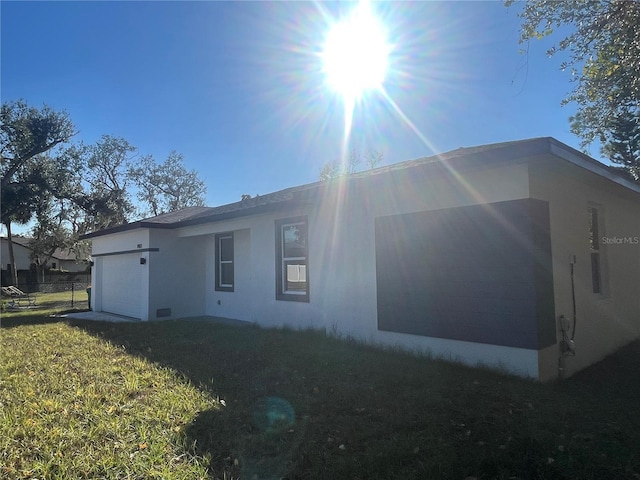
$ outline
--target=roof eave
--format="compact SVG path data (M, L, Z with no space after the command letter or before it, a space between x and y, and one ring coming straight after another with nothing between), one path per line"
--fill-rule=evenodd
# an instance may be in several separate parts
M305 202L303 202L292 199L279 202L247 208L185 220L179 222L163 224L141 221L127 224L82 235L80 239L84 240L133 230L146 228L151 229L167 229L167 230L209 223L213 223L234 218L242 217L283 210L292 208Z
M222 221L234 218L243 217L290 209L303 203L294 199L278 202L227 212L221 213L209 216L187 220L172 225L172 228L178 228Z
M171 228L170 224L162 224L150 222L138 221L140 222L134 222L104 229L82 235L78 238L81 240L86 240L97 237L102 236L138 229L145 228Z
M406 165L402 168L393 166L381 167L365 175L359 174L345 179L346 181L367 179L381 174L386 174L434 164L450 169L455 165L466 166L487 166L502 162L511 162L515 161L526 162L545 154L551 154L567 162L585 169L634 192L640 194L640 186L614 173L602 163L551 137L542 137L516 142L506 142L486 150L462 149L412 161L413 165ZM313 199L311 193L321 188L331 187L331 183L315 182L311 184L291 188L297 190L292 198L271 203L247 207L216 214L198 216L198 217L170 223L151 222L143 220L86 234L80 237L84 240L137 229L172 229L215 222L287 209L300 205L312 203Z
M606 165L571 147L553 138L549 138L549 152L572 164L579 166L606 179L631 190L636 193L640 194L640 184L632 182L618 175L607 168Z

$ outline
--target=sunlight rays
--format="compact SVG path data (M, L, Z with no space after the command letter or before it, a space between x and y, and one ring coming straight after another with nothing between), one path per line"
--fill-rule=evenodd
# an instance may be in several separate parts
M448 20L438 8L430 6L419 9L421 23L414 22L409 9L399 5L364 1L349 4L330 4L315 2L293 8L275 3L269 5L270 22L266 22L264 16L255 18L253 28L266 29L270 42L251 45L255 63L262 74L254 78L262 94L252 100L269 106L269 114L255 121L251 128L259 133L278 123L287 136L299 138L299 149L291 151L297 168L316 167L315 179L320 174L320 164L337 160L348 161L349 152L373 148L379 149L381 144L393 145L393 155L404 158L412 147L429 155L440 150L433 140L441 137L438 130L455 127L446 109L455 104L457 96L451 85L467 74L458 61L460 49L466 46L465 40L457 37L451 38L446 27ZM370 43L378 61L365 54L362 60L347 61ZM364 42L347 29L359 30L359 24L367 35L377 31L372 42ZM342 49L335 47L341 42L349 41L355 36L354 46ZM372 68L374 73L368 76L359 71ZM327 57L335 54L339 59L328 61ZM345 72L329 72L343 67ZM336 28L335 37L329 34Z
M341 149L341 161L346 161L353 123L354 109L367 93L382 88L387 72L390 48L387 42L385 29L381 22L372 11L370 1L362 0L346 17L333 24L328 31L321 56L325 78L329 88L341 97L344 110L344 128Z
M387 43L385 30L372 11L370 2L362 0L348 17L335 24L328 32L322 55L324 70L329 86L343 96L348 104L354 102L368 90L379 88L385 80L388 62L389 47Z
M388 76L406 76L406 72L394 71L389 58L393 50L387 39L387 25L374 14L370 1L362 0L344 20L332 26L327 37L322 56L324 73L329 87L340 95L342 100L344 124L341 146L341 160L346 163L353 130L355 108L367 108L367 101L371 95L376 95L384 100L390 109L419 140L423 145L433 152L437 152L438 148L428 139L409 116L390 95L385 85ZM483 202L481 196L447 161L440 161L446 170L461 184L476 201ZM407 58L404 51L403 58Z

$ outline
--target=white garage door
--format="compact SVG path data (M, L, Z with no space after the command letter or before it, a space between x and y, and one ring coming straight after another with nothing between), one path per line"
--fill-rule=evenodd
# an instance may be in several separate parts
M123 255L104 256L102 262L102 311L141 319L141 284L143 268L140 264L140 254L127 254Z

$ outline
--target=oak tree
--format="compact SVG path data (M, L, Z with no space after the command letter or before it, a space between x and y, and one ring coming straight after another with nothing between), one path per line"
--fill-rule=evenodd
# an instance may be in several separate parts
M572 132L582 138L582 146L585 147L597 140L603 145L603 154L609 155L619 147L613 144L623 135L630 132L636 135L640 132L639 116L640 112L640 2L619 0L563 0L526 0L522 9L518 14L522 21L520 43L559 34L559 39L547 53L551 56L562 52L566 59L560 67L570 71L574 89L563 99L563 104L575 103L578 107L576 115L570 119ZM628 168L638 168L640 161L636 153L632 162L626 157L621 163ZM620 156L616 155L610 158L614 162L620 162ZM504 3L508 6L515 4L515 0L508 0Z
M163 163L158 163L149 155L143 157L134 164L129 165L128 174L136 186L138 198L145 208L145 212L154 216L188 207L205 205L206 185L199 177L195 170L189 170L184 166L182 154L172 151Z
M7 232L12 278L14 284L18 283L13 247L11 223L25 224L30 221L35 211L43 206L49 191L49 183L42 161L44 154L69 141L75 133L74 126L66 112L54 110L46 105L39 109L30 106L22 100L3 103L0 109L0 182L1 222L5 225Z

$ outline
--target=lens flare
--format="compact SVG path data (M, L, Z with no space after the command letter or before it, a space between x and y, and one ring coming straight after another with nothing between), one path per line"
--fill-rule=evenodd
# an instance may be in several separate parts
M372 12L369 2L361 2L351 15L334 26L328 33L323 53L324 70L329 86L339 93L347 100L353 101L359 98L365 91L381 87L385 79L388 63L389 47L387 43L385 30L380 22Z
M389 48L384 27L372 11L370 2L362 0L349 16L333 26L327 35L322 56L324 73L329 87L342 97L344 112L344 131L341 151L343 162L346 157L352 128L354 109L366 91L382 89L388 66Z

